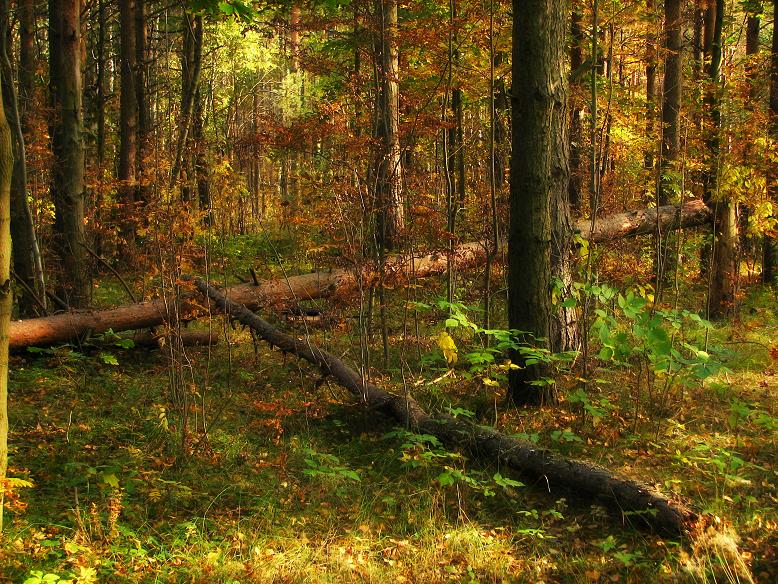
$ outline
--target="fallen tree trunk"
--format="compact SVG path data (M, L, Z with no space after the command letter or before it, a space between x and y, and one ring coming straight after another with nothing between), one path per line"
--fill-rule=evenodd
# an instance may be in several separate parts
M88 334L100 334L110 330L116 332L154 327L177 318L193 319L203 314L202 308L191 302L192 294L183 290L180 298L181 306L176 308L175 303L160 299L103 310L74 311L46 317L13 321L10 328L10 348L15 351L30 346L49 345L68 342ZM284 301L314 299L336 295L346 295L361 287L367 287L375 283L380 275L373 265L359 268L344 268L295 276L280 280L267 280L254 284L241 284L229 288L230 298L252 309ZM598 220L592 232L590 220L579 220L576 225L577 232L585 239L600 241L649 233L659 227L664 230L674 227L692 227L710 222L711 212L701 201L691 201L682 206L668 206L657 209L647 209L613 215ZM386 281L396 283L412 277L421 278L444 273L448 266L446 251L418 257L399 255L388 258L385 265ZM487 243L474 242L456 246L452 263L460 270L485 263Z
M182 331L180 334L180 343L184 346L210 346L217 345L219 341L218 335L208 331ZM163 333L146 331L142 332L138 332L130 337L137 347L148 348L159 348L163 347L170 342L170 335Z
M634 236L653 233L658 230L662 233L672 229L698 226L711 223L713 215L711 209L706 206L702 200L691 200L682 206L676 205L669 205L656 208L648 208L613 214L596 220L593 231L590 219L576 221L576 230L583 238L593 242L602 242Z
M445 444L466 449L483 460L537 481L551 492L561 491L589 499L597 500L621 512L624 520L653 528L657 532L670 537L690 535L699 529L702 519L687 507L660 494L646 485L616 475L603 467L587 462L564 458L533 443L508 437L494 430L443 415L434 417L427 414L411 396L391 394L368 382L336 356L317 347L307 339L296 339L282 332L225 294L201 280L195 280L196 287L227 316L249 327L262 339L285 352L292 353L318 367L324 374L332 376L367 408L377 410L413 431L435 435Z

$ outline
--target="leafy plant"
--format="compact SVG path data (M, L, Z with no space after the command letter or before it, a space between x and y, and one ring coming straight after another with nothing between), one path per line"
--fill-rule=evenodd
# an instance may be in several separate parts
M361 478L357 472L342 465L339 458L330 454L318 452L312 449L304 449L307 456L304 461L307 468L303 470L303 474L312 477L346 478L353 481L360 482Z

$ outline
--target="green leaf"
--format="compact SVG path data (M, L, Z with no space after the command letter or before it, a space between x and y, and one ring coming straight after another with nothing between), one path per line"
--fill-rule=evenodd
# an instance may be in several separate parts
M119 487L119 481L115 474L111 473L104 473L102 478L104 483L112 487L117 488Z
M100 352L99 356L103 363L110 365L118 366L119 363L116 357L112 353Z

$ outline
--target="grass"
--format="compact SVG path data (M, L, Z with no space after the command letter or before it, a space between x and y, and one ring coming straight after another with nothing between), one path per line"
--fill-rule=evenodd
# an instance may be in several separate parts
M416 354L435 351L431 337L442 319L435 313L421 314L419 339L413 339L401 322L392 322L391 376L374 371L378 382L400 391L405 381L420 402L441 410L449 406L469 409L481 423L495 423L506 433L522 433L573 456L585 457L684 498L715 517L716 528L690 547L627 528L598 506L578 503L572 496L549 497L540 486L503 486L494 481L495 468L484 468L428 442L415 441L357 405L342 389L321 380L310 368L260 345L256 353L247 332L225 329L230 340L212 348L189 349L171 369L167 351L110 348L120 364L105 364L94 347L11 358L11 476L29 479L35 486L15 490L0 554L0 576L10 582L60 577L78 582L706 582L776 581L776 399L778 381L775 342L778 325L773 293L761 289L744 303L738 320L713 332L712 341L722 345L729 372L673 393L666 410L658 413L644 400L635 408L633 370L601 369L586 391L593 404L612 404L597 421L570 400L553 409L509 411L494 399L502 389L489 387L459 369L447 375L439 359L421 367ZM347 322L332 331L311 331L313 339L357 362L356 333ZM106 284L105 302L121 291ZM559 382L572 387L576 381L570 377Z

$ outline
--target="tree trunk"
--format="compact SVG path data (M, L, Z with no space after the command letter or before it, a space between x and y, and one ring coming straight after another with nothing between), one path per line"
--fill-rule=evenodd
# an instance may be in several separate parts
M656 84L657 57L656 44L656 28L654 16L655 12L654 0L646 0L646 9L648 13L648 28L646 38L645 68L646 82L646 136L653 142L654 134L656 99L657 95ZM654 168L654 151L652 145L644 152L644 168L650 173Z
M770 117L769 128L770 138L778 144L778 2L774 2L773 25L771 55L770 78L769 115ZM764 241L762 278L764 282L771 284L777 283L778 275L778 248L775 237L766 234ZM778 204L778 171L774 164L769 166L767 181L770 198L774 205Z
M147 81L147 29L145 0L135 0L135 47L136 55L135 59L136 65L135 82L137 113L136 162L136 209L142 214L138 222L143 223L142 213L140 207L149 200L148 192L150 186L144 178L144 159L147 153L150 138L151 124L146 87Z
M575 89L570 96L570 101L572 112L570 120L569 139L570 174L568 198L572 209L576 212L580 212L582 200L581 156L583 135L582 115L583 111L580 97ZM583 10L581 0L573 0L571 26L570 65L572 78L571 83L576 89L580 84L577 77L583 66L583 49L584 35L582 26Z
M665 67L663 86L662 121L661 174L660 186L657 199L659 205L666 205L676 198L675 193L677 189L676 165L680 152L680 118L683 64L682 59L682 19L681 10L682 0L665 0L664 35Z
M10 212L10 193L13 165L12 133L6 118L2 101L0 99L0 485L4 486L8 462L8 385L9 363L8 357L9 349L9 328L12 306L12 296L10 274L11 257ZM4 499L3 494L4 489L0 488L0 533L2 532ZM3 5L3 16L7 16L8 2Z
M16 350L30 346L49 345L72 341L86 334L100 334L110 329L116 332L157 326L173 318L163 300L159 299L100 311L82 311L59 314L49 317L15 321L11 323L11 348ZM295 299L304 300L328 297L347 298L355 291L373 286L379 280L380 268L375 265L368 265L360 269L341 269L289 277L284 280L260 281L259 286L242 284L227 289L231 298L251 308L262 307ZM608 216L598 220L593 233L589 220L579 220L575 229L583 239L600 242L644 234L653 233L658 222L665 230L671 226L692 227L711 223L712 212L699 201L691 201L682 208L671 206L658 209L651 208ZM418 279L446 273L449 254L440 252L412 258L404 254L386 257L384 268L387 281L399 284L408 282L411 274ZM482 265L486 259L486 251L491 246L491 242L471 242L456 247L453 258L458 270ZM180 311L195 319L203 313L195 304ZM188 297L185 293L182 300L185 304Z
M379 411L412 431L436 436L447 446L465 449L488 464L496 464L540 485L542 489L553 494L570 493L582 499L601 501L620 515L620 519L636 518L636 526L652 528L663 535L673 537L695 535L705 522L688 508L663 496L648 486L619 476L596 464L564 458L531 442L510 438L494 430L444 415L432 417L408 394L400 395L391 394L368 382L338 357L313 345L309 339L296 339L280 331L233 299L201 280L195 280L196 288L227 316L249 327L261 338L273 346L307 361L334 379L346 389L369 411Z
M727 313L734 303L737 278L737 257L738 231L735 203L720 197L718 191L720 160L722 155L720 142L721 120L719 91L720 93L722 54L722 34L724 14L724 0L716 0L715 5L713 33L711 39L711 57L708 69L710 88L705 98L709 119L709 135L706 141L707 151L707 162L704 180L704 189L703 200L707 205L715 210L714 222L713 269L710 282L708 313L709 317L719 317Z
M508 322L510 328L526 332L524 341L534 346L553 350L559 333L554 331L552 297L555 271L569 254L570 228L565 228L566 202L569 174L566 132L566 83L564 50L566 27L564 3L560 0L513 0L513 75L512 110L513 140L512 145L510 215L508 246ZM509 398L516 404L533 404L552 403L557 399L553 385L542 382L548 373L541 365L534 365L510 372ZM521 366L522 360L517 352L511 358Z
M136 5L134 0L119 0L120 20L120 142L118 168L119 192L122 210L119 214L120 230L125 243L133 245L135 240L135 207L136 197L137 139L138 106L137 97Z
M181 172L192 120L196 89L200 81L202 65L203 33L203 19L200 15L192 17L185 13L184 22L184 54L182 60L183 67L182 74L182 93L181 110L179 118L179 128L169 186L171 190L175 187Z
M60 297L66 300L71 307L82 307L89 302L89 277L84 242L84 155L82 113L81 66L80 0L49 0L49 37L50 83L54 123L50 130L53 157L51 190L55 208L54 232L52 245L59 262Z
M11 63L7 52L10 22L7 17L10 13L8 0L3 0L0 7L3 16L0 20L0 71L2 75L2 94L6 119L12 132L13 164L13 172L11 186L11 231L14 243L13 264L16 276L24 282L23 290L19 296L19 313L24 316L30 316L37 313L39 308L45 309L46 301L41 258L33 221L27 198L27 173L24 136L19 109L19 102L14 84Z
M376 0L376 13L378 20L378 38L376 42L379 83L375 136L380 142L374 175L377 210L377 242L383 249L391 250L398 246L398 239L404 227L404 207L402 195L402 154L399 136L400 111L399 106L399 55L397 34L398 28L398 0Z

